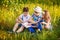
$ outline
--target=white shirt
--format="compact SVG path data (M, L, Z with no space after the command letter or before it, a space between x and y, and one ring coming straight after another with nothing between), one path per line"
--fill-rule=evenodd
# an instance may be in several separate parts
M19 16L23 21L24 22L28 21L31 17L29 14L26 16L23 15L25 14L22 14Z
M28 25L28 22L27 21L32 17L28 14L27 16L24 16L24 14L21 14L19 17L22 19L24 23L22 23L23 26L27 28L31 26Z

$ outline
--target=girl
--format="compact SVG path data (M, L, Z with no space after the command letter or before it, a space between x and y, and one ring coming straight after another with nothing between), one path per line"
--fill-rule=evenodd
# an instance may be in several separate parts
M44 28L47 29L51 29L52 30L51 22L51 18L49 12L46 10L44 10L43 15L43 17L42 17L44 21L45 22L41 22L43 25L44 23Z

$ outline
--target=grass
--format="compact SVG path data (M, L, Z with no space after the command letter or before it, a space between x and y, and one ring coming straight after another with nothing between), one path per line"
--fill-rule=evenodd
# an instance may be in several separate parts
M33 4L19 4L18 6L14 5L15 6L11 5L11 7L5 7L7 6L0 7L0 40L60 40L60 6L55 5L54 7L53 5L49 6L44 4L45 5L41 4L35 4L31 3ZM26 30L23 32L18 34L14 34L13 32L13 34L9 34L8 31L13 29L14 23L15 25L15 20L22 12L22 10L24 6L28 6L30 11L29 12L31 16L33 12L33 8L37 6L38 6L42 7L43 11L45 9L49 10L52 20L51 22L53 26L53 30L50 32L51 31L46 31L44 30L40 33L38 33L34 35L33 35Z
M27 31L21 32L23 33L13 34L15 33L11 34L6 31L4 31L0 30L1 31L0 35L0 39L3 40L57 40L58 39L57 36L54 32L53 30L52 32L43 30L43 32L39 33L31 34L31 33ZM28 35L27 36L27 34L28 34Z

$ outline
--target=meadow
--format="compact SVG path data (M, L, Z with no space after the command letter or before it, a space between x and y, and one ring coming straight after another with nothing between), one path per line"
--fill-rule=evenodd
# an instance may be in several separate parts
M60 6L59 5L55 5L51 4L52 5L47 5L42 3L38 4L40 3L30 3L26 4L28 3L24 4L25 3L19 4L18 3L14 4L13 1L11 5L10 4L6 5L7 3L2 5L1 7L0 5L0 40L60 40ZM52 21L51 21L53 28L53 30L52 31L48 31L44 30L40 33L35 33L37 34L33 35L29 32L27 32L29 31L25 29L22 33L14 34L15 33L11 34L7 32L12 30L15 23L15 19L22 13L23 6L24 8L25 6L29 7L29 12L31 16L32 14L34 11L33 12L34 7L39 6L44 10L45 10L45 9L49 11L51 16Z

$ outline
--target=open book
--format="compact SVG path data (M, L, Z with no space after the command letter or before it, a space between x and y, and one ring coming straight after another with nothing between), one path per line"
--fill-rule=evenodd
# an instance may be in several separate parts
M31 27L31 25L28 25L28 22L25 22L21 24L26 28Z

